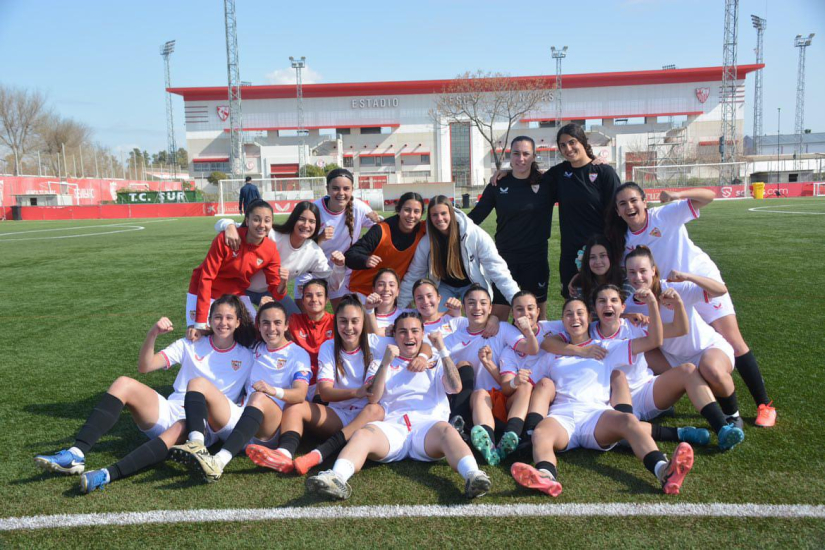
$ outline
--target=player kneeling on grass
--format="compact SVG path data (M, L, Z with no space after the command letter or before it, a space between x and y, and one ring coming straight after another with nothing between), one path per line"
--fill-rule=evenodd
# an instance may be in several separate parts
M131 475L143 468L164 461L171 446L184 439L184 402L188 384L193 379L203 377L213 381L224 398L233 401L240 400L244 383L253 363L252 355L246 346L254 343L254 328L244 306L236 296L226 294L212 303L209 316L212 334L195 342L183 338L176 341L158 353L154 352L156 337L173 331L172 321L165 317L160 319L147 334L138 358L138 372L146 373L180 364L181 368L173 384L174 392L166 399L150 387L129 377L119 377L109 388L76 436L73 446L54 455L41 455L34 458L36 463L41 469L68 474L81 474L85 467L85 456L91 449L116 423L124 406L129 409L136 424L150 439L117 463L104 469L83 473L80 483L81 490L86 493L102 488L111 481Z
M631 412L642 421L655 418L678 401L686 393L695 408L707 420L718 436L718 442L720 450L729 450L745 439L742 430L728 423L710 388L692 363L683 363L655 377L648 367L643 354L634 364L620 368L627 378L629 394L623 401L618 398L620 392L612 391L611 403L618 411ZM624 295L617 286L603 285L594 291L594 300L598 321L591 324L590 332L591 338L606 340L625 340L646 335L646 328L635 326L619 316L625 311ZM673 289L666 289L660 296L661 306L673 312L673 323L662 324L664 339L686 335L689 329L688 315L679 294ZM653 439L657 441L685 441L692 444L706 445L710 440L707 430L691 427L675 428L656 425L651 425Z
M662 341L662 327L655 296L650 292L641 292L637 297L652 305L651 310L649 332L645 336L629 340L597 342L608 351L603 359L545 355L546 359L534 368L531 375L536 379L543 375L552 378L556 388L556 396L547 418L540 423L532 435L535 467L522 463L514 463L510 472L520 485L557 497L563 489L557 479L555 451L573 449L578 447L607 451L623 438L628 441L635 454L657 478L667 494L678 494L685 476L693 465L693 451L688 443L680 443L669 462L650 436L650 431L635 416L612 409L609 404L610 384L610 373L618 368L633 364L641 354L660 345ZM590 344L588 306L579 298L566 300L563 310L564 328L572 344L583 346Z
M278 448L273 450L261 445L249 445L246 450L248 456L257 465L270 468L283 473L296 472L303 476L313 467L339 452L356 431L369 422L383 419L384 412L380 405L367 403L372 380L367 377L371 367L374 374L380 362L373 357L376 350L383 352L379 337L366 331L364 325L366 314L363 306L355 295L343 296L337 307L333 329L333 339L322 343L319 353L318 396L329 405L306 402L287 407L281 425L282 432ZM324 443L310 453L294 459L305 426L315 433L328 438Z
M465 480L465 494L470 498L481 496L489 491L491 483L487 475L480 470L469 448L455 429L447 422L449 415L448 393L457 393L461 388L460 378L439 331L432 332L429 336L438 356L429 369L422 372L413 372L407 368L409 361L420 353L424 335L423 323L417 312L406 312L396 319L394 329L395 343L388 345L372 383L372 393L367 399L372 403L380 403L385 411L385 420L378 422L372 422L356 432L341 452L332 469L307 479L307 490L335 498L346 499L351 495L351 489L347 481L369 459L380 462L395 462L407 458L429 462L446 456L448 462Z
M513 451L518 444L530 396L530 385L518 388L510 383L512 376L499 374L498 362L505 350L511 348L527 355L535 355L538 350L538 342L526 316L517 318L515 327L507 323L501 323L497 334L486 338L484 333L492 313L492 299L487 289L479 284L472 284L463 296L466 317L459 318L454 332L445 338L445 343L461 373L464 364L473 369L475 382L469 402L472 414L471 442L488 464L495 465L505 456ZM493 444L495 421L507 424L498 448ZM454 408L453 414L462 413Z
M270 302L260 308L256 320L261 340L254 350L254 363L246 381L246 402L243 408L226 398L211 381L199 377L191 381L185 399L186 427L188 438L184 444L172 447L170 455L173 459L183 463L202 475L207 482L217 481L230 461L253 437L263 444L268 444L277 435L284 407L304 402L311 374L309 354L293 342L285 340L288 327L286 308L279 303ZM216 455L209 454L207 447L218 438L225 443Z

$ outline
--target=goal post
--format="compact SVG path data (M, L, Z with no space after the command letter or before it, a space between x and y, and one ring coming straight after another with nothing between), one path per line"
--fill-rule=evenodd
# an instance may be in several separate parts
M326 195L326 179L322 177L293 177L291 178L254 178L249 182L257 186L262 199L268 202L281 201L294 201L307 200L311 201ZM240 189L245 183L245 179L225 179L218 182L218 210L216 215L223 215L240 214L238 206Z
M731 198L747 198L751 196L748 180L747 167L747 162L734 162L730 163L718 163L667 165L633 166L633 181L646 190L659 191L666 189L673 189L703 187L722 187L726 192L722 195Z

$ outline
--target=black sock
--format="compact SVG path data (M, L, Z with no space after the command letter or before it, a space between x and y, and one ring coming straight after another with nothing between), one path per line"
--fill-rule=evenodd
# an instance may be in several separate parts
M614 410L625 413L632 414L633 414L633 409L632 404L622 403L621 403L614 406Z
M651 452L644 456L643 461L644 466L652 473L656 475L655 469L657 464L662 461L667 461L665 454L658 450Z
M335 433L323 443L317 447L317 449L323 459L329 458L341 450L346 444L346 438L343 432L340 430Z
M202 393L194 391L187 391L184 400L184 407L186 419L186 426L187 434L194 432L206 433L206 426L208 414L208 410L205 397Z
M517 417L512 418L508 419L505 429L505 433L509 431L513 432L520 437L522 433L524 425L524 420Z
M536 464L536 470L545 470L551 473L554 479L557 479L557 471L556 466L548 461L541 461Z
M523 433L527 435L531 435L538 425L545 417L538 413L531 412L527 414L524 425L523 429Z
M471 395L474 390L475 376L473 367L469 365L465 365L457 369L458 371L462 385L462 390L458 393L449 396L450 400L450 417L458 415L464 419L465 424L468 428L473 425L472 414L470 406L470 399Z
M109 393L105 393L76 436L74 446L81 450L85 455L96 444L98 440L112 428L117 421L124 406L122 401Z
M677 428L663 426L656 424L652 424L651 436L654 441L662 441L675 442L679 441Z
M168 452L168 448L165 442L159 438L155 438L145 443L134 450L125 457L113 465L107 468L112 481L132 475L142 469L149 466L162 462L166 459Z
M712 402L701 409L700 413L707 421L715 433L717 433L728 423L726 416L717 402Z
M726 397L717 397L717 401L720 405L721 409L726 416L732 416L738 412L738 402L735 390L730 396Z
M751 350L745 354L735 358L735 366L740 375L748 388L757 406L762 404L766 405L770 403L763 378L757 362Z
M281 434L279 440L278 447L284 449L288 451L294 456L296 452L300 442L301 437L298 433L293 431L291 431Z
M259 408L248 406L244 409L235 427L226 440L222 449L230 452L234 457L243 447L257 432L263 420L263 413Z

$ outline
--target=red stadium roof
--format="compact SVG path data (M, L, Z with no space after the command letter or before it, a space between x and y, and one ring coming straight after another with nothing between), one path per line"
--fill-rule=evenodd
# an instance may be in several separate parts
M669 84L697 82L722 81L722 68L718 66L694 68L563 75L563 85L564 89L619 86ZM433 94L442 92L452 79L438 80L306 84L302 86L303 96L307 98L389 95ZM295 85L266 85L244 87L242 94L244 100L259 99L290 99L295 97ZM227 100L228 96L227 87L190 87L168 88L169 92L182 96L187 101ZM764 67L764 64L738 65L737 74L739 78ZM537 78L545 79L549 88L555 84L555 75L533 76L511 77L515 80L531 80Z

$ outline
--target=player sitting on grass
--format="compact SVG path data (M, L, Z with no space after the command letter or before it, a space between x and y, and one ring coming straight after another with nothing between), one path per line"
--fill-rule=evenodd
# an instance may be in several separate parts
M578 447L604 451L611 449L619 440L626 439L636 455L657 478L667 494L678 494L685 476L693 465L693 451L688 443L680 443L669 462L650 436L650 431L633 415L612 409L609 404L611 371L635 363L641 354L660 345L662 341L662 327L655 296L650 291L638 293L638 297L651 305L649 332L644 336L630 340L597 341L607 352L603 359L583 357L544 355L543 360L532 368L531 375L534 380L544 376L552 378L556 389L556 396L547 418L538 425L532 436L535 467L522 463L513 464L511 472L516 481L522 486L540 491L555 497L561 493L562 487L557 478L555 451L574 449ZM585 346L593 342L589 335L589 313L587 304L579 298L566 300L563 310L563 325L572 345Z
M619 406L615 390L611 396L611 403L616 409L634 413L639 420L649 420L658 416L666 409L675 404L686 393L695 408L703 416L718 435L718 442L720 450L728 450L744 440L744 433L733 425L728 423L711 390L694 365L690 363L683 363L655 377L648 368L643 354L633 365L620 368L627 378L631 399ZM604 285L595 290L594 299L598 321L591 324L590 333L592 338L602 340L625 340L643 336L646 332L646 328L635 326L619 316L625 311L624 294L614 285ZM663 339L682 336L689 330L687 313L678 293L672 288L663 291L660 297L661 306L673 312L674 323L663 323ZM706 445L710 439L707 430L692 427L676 428L652 425L652 435L655 441L685 441L692 444Z
M538 342L527 318L523 317L516 318L516 327L507 323L501 323L497 334L485 338L484 332L492 312L492 300L487 288L478 284L471 284L463 295L463 302L466 316L457 320L454 332L445 338L445 343L461 372L463 364L469 364L473 370L475 383L469 402L472 413L472 429L470 438L474 447L480 452L488 464L495 465L504 457L516 448L526 412L530 394L530 385L517 386L511 382L513 377L500 374L498 364L500 358L506 349L512 348L527 355L535 355L538 350ZM493 444L495 421L508 424L498 448ZM454 408L451 414L462 414Z
M309 354L295 343L285 340L288 327L285 306L271 301L260 308L256 321L261 340L254 349L254 364L246 380L246 400L243 407L226 398L211 381L205 378L195 378L189 382L185 400L187 440L184 444L173 446L170 452L172 458L187 465L209 482L219 481L227 464L254 436L263 445L269 444L279 431L284 408L289 405L304 402L311 373ZM207 447L217 439L225 442L216 456L209 453Z
M367 333L364 326L365 309L356 296L349 295L343 297L336 308L333 339L322 344L319 355L318 396L329 405L306 402L287 407L281 425L282 432L278 448L273 450L261 445L249 445L245 452L255 464L284 473L295 472L303 476L313 467L338 453L357 430L369 422L383 419L384 412L380 405L368 403L371 381L366 378L371 366L374 373L380 363L375 357L376 353L383 353L380 337ZM298 458L294 458L305 427L311 431L328 439L313 451ZM305 298L308 291L308 285L304 289Z
M212 334L195 342L183 338L176 341L158 353L154 352L156 337L173 331L173 325L168 318L161 318L147 334L138 358L138 372L146 373L180 364L181 368L173 384L174 392L166 399L150 387L129 377L121 376L111 385L76 436L73 446L54 455L39 455L34 460L41 469L68 474L81 474L85 467L85 456L104 434L110 431L117 421L124 406L129 409L138 428L151 439L113 465L103 469L83 473L80 482L81 490L86 493L102 488L110 482L133 474L145 467L164 461L171 446L184 439L184 402L189 382L196 378L212 380L223 398L233 402L240 401L244 383L253 363L253 356L246 346L254 343L254 328L245 308L237 296L226 295L213 302L209 318Z
M431 332L429 338L439 355L424 372L413 372L407 368L409 361L420 353L424 337L423 322L417 312L407 312L396 318L394 330L395 343L388 345L372 382L372 393L367 399L372 403L380 403L385 411L385 419L380 422L372 422L356 432L341 452L332 469L307 479L307 489L333 498L346 499L351 495L348 479L362 468L367 458L380 462L394 462L409 458L420 461L430 462L446 457L451 467L465 478L465 495L470 498L481 496L489 491L491 483L487 475L480 470L469 448L458 433L447 421L449 417L448 393L456 393L462 389L458 372L446 349L440 331Z

